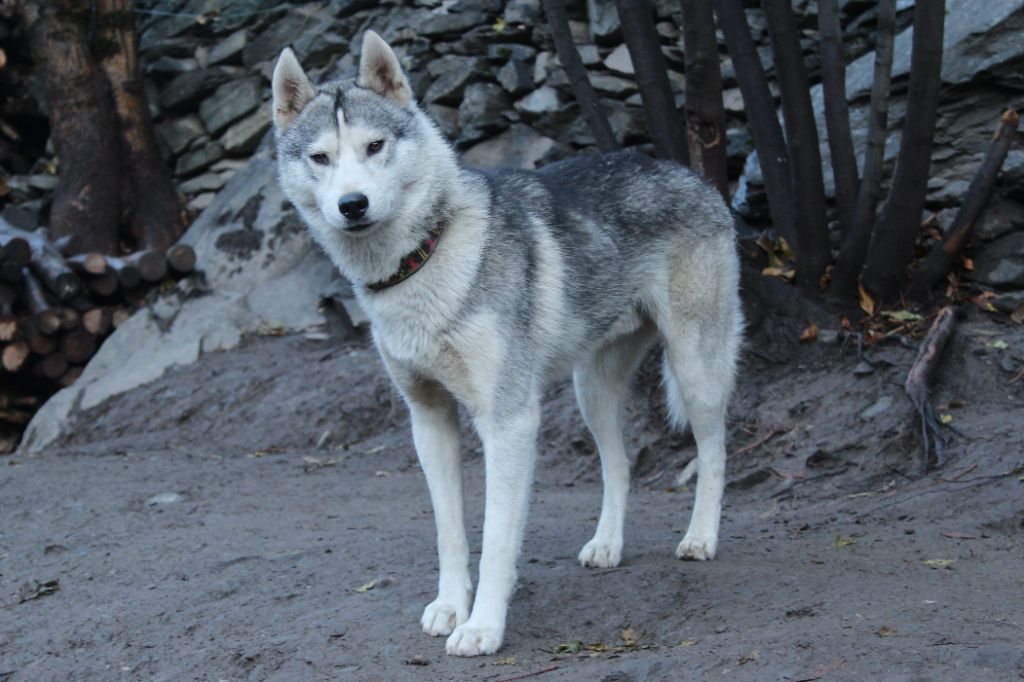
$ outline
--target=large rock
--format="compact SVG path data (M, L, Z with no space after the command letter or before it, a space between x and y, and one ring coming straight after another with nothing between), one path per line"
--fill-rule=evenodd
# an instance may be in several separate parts
M766 221L769 217L769 209L767 201L767 196L756 150L747 156L743 173L740 177L738 184L731 201L732 208L745 219L752 222L759 223Z
M173 111L194 109L195 105L205 96L221 85L234 78L238 73L238 69L222 66L203 69L198 69L181 74L170 81L163 89L160 96L160 106L164 109Z
M478 168L503 167L515 167L532 170L537 164L555 145L554 140L538 133L527 126L517 124L499 135L476 145L465 152L461 158L467 165Z
M240 62L243 51L249 40L248 31L243 29L232 34L222 40L211 48L207 56L207 65L210 66L222 63L229 63Z
M231 155L237 155L248 154L255 150L271 126L272 106L268 101L250 115L235 123L227 129L221 139L225 152Z
M430 104L424 108L430 116L437 124L446 138L453 141L458 138L459 130L459 111L457 108L436 104Z
M204 174L193 178L182 183L178 187L179 191L185 194L196 194L202 192L212 192L220 189L225 185L226 181L222 176L216 173L204 173Z
M538 115L555 112L559 109L561 105L560 96L557 90L551 86L544 85L515 103L515 108L519 111L531 115Z
M474 27L488 23L487 15L482 12L472 11L454 13L432 12L418 25L418 32L423 35L432 37L462 33Z
M250 77L232 81L221 86L209 97L203 100L199 108L199 115L210 135L215 136L234 122L255 110L261 104L264 87L262 77Z
M626 97L638 91L635 81L606 74L599 73L591 75L590 79L591 83L595 90L613 95L617 97Z
M317 32L308 32L296 41L293 45L297 58L304 64L310 65L310 68L315 68L322 64L326 64L332 56L345 54L349 46L347 38L332 31L328 30Z
M463 92L467 84L481 75L486 68L486 63L481 58L452 55L446 55L430 63L428 70L434 80L426 91L424 98L427 103L459 104Z
M500 63L512 59L516 59L529 62L535 59L538 52L535 47L527 45L521 45L513 43L497 43L487 45L487 58L491 61Z
M199 65L196 59L190 57L184 58L176 58L167 56L163 56L156 60L145 64L145 74L155 74L163 76L176 76L197 69Z
M1024 230L1024 205L1011 200L994 201L986 210L982 218L974 228L975 235L984 240L992 240L1012 231Z
M193 142L206 133L205 129L200 119L193 114L180 118L173 119L167 122L157 125L155 129L158 137L174 155L178 155L190 146Z
M473 143L508 126L508 121L502 114L509 109L511 99L501 86L490 83L475 83L466 88L462 102L459 107L459 124L460 134L458 140L460 146Z
M283 47L296 44L302 39L330 32L334 18L329 9L312 4L296 7L289 10L285 17L275 22L243 48L243 64L250 69L264 62L276 59ZM321 65L305 63L304 66L308 69Z
M1006 288L1024 288L1024 232L1014 232L982 246L974 257L974 270L969 272L968 276L975 281L995 287Z
M519 96L531 90L533 86L533 78L532 67L522 60L516 59L510 59L499 71L497 75L498 82L513 96Z
M224 148L219 142L211 142L202 145L180 157L175 167L175 173L179 176L189 176L204 170L224 156Z
M510 0L505 7L503 17L506 23L512 25L521 24L527 26L533 26L539 23L541 16L539 0Z
M615 0L587 0L586 6L589 23L590 36L596 42L605 44L610 43L621 37L621 24L617 10Z
M604 60L604 66L615 73L631 76L635 76L635 71L629 51L625 44L621 44L610 53Z

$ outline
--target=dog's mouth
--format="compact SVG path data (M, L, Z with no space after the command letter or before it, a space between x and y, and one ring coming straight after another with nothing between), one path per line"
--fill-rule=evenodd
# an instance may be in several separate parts
M366 232L377 225L377 221L369 221L371 222L366 222L351 224L344 228L347 233L357 234Z

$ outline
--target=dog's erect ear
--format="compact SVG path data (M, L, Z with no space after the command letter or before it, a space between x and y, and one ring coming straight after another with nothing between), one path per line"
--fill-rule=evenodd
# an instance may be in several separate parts
M283 131L302 111L309 102L316 95L316 91L306 75L290 47L286 47L281 53L274 70L272 82L274 114L274 122L278 129Z
M412 91L396 56L388 44L375 32L367 29L363 39L359 72L358 84L404 107L412 103Z

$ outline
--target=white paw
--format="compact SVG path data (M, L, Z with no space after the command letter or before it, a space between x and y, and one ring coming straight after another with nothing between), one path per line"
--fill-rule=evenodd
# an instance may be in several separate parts
M503 628L483 626L477 626L468 623L458 626L447 640L446 647L447 654L468 657L495 653L501 647L503 636Z
M717 537L713 535L705 536L688 532L678 546L676 550L676 556L681 559L686 560L695 560L702 561L714 559L717 547Z
M465 622L469 618L468 605L457 605L450 601L444 601L439 598L425 607L421 620L423 631L432 636L449 635L459 625Z
M594 538L583 547L578 557L582 566L587 567L613 568L619 565L621 558L622 542L610 542Z

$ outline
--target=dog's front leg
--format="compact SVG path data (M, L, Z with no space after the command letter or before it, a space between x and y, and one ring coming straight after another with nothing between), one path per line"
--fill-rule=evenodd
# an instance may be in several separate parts
M493 653L499 649L503 640L508 603L516 582L516 563L521 544L533 474L539 416L538 399L532 399L513 410L504 409L502 414L479 419L477 425L484 444L486 480L486 497L482 552L478 587L472 613L468 621L457 628L448 639L446 648L449 654L471 656Z
M456 626L467 621L472 595L472 584L468 568L468 547L464 529L461 459L459 448L458 414L455 400L436 385L427 397L422 385L406 396L410 407L414 444L427 481L435 516L439 561L439 581L437 598L425 608L421 622L424 631L432 636L449 635Z

